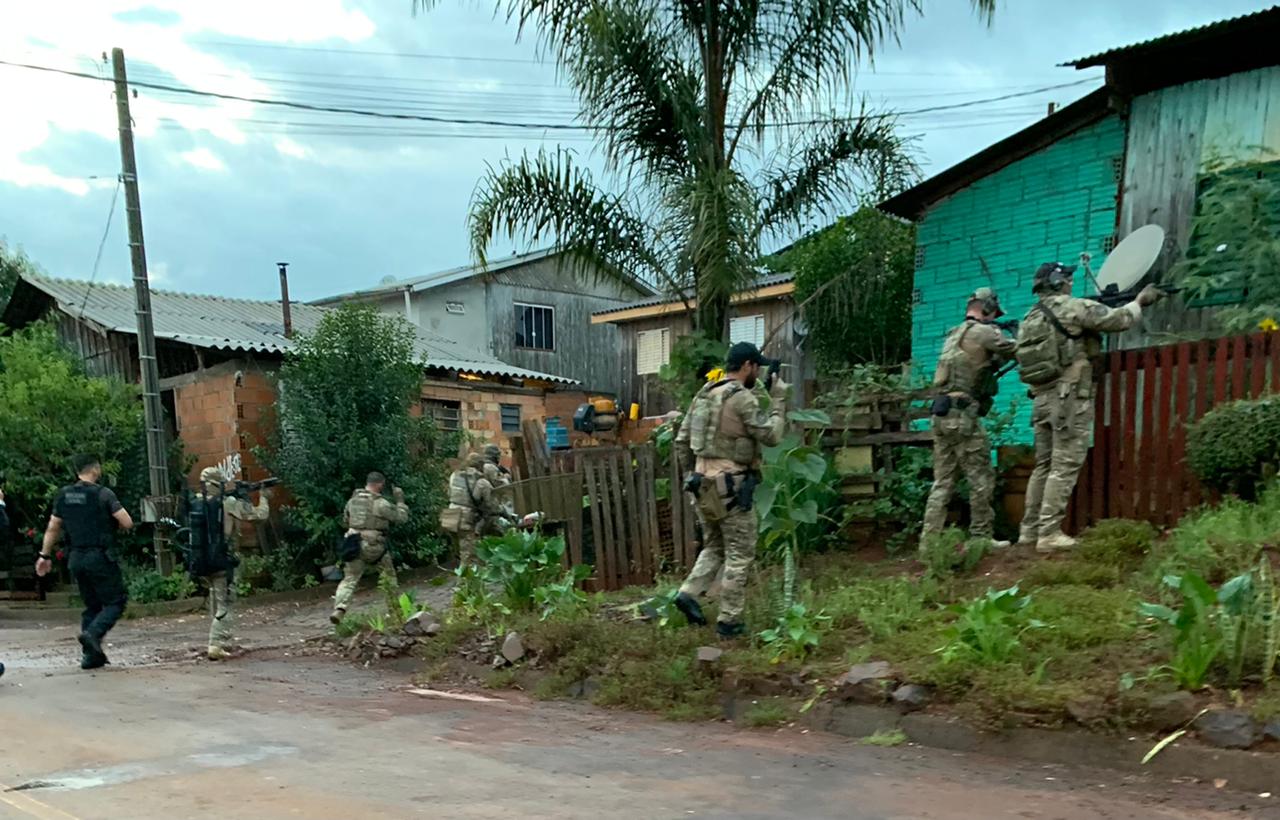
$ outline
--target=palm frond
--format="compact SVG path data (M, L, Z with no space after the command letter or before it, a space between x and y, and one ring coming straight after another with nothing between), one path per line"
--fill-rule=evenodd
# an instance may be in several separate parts
M705 138L702 126L698 78L678 56L679 48L653 8L639 3L619 3L589 12L583 23L587 31L568 68L583 105L583 119L601 128L601 137L607 158L616 166L641 166L648 172L670 176L683 174Z
M632 203L598 190L587 171L576 164L571 153L561 148L553 153L541 151L535 156L523 155L519 160L489 167L474 193L469 222L473 255L484 266L488 245L493 237L504 235L515 242L550 243L556 251L562 252L577 275L598 280L676 288L654 243L648 223L634 211Z
M766 231L798 226L816 209L853 203L859 192L879 196L900 189L919 174L906 141L897 133L895 119L890 115L869 115L865 113L852 121L833 119L821 124L806 126L793 142L782 141L798 147L776 164L778 169L766 174L760 185L759 230Z

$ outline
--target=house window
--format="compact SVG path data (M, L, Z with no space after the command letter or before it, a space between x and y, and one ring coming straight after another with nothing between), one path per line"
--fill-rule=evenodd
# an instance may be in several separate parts
M502 431L510 433L515 432L520 432L521 426L521 418L520 405L514 404L500 404L501 427Z
M669 363L670 353L670 331L667 327L653 330L641 331L637 332L636 371L637 375L657 374L662 366Z
M426 399L422 401L423 414L432 418L437 428L443 431L457 431L461 429L461 403L457 401Z
M730 319L729 340L731 344L742 342L749 342L762 348L765 340L764 315L750 315Z
M541 350L554 350L554 311L553 307L519 303L515 303L514 309L515 325L515 347L519 348Z

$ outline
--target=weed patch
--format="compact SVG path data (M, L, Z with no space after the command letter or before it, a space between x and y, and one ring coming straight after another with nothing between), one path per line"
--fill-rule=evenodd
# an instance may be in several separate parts
M862 738L860 742L865 745L884 747L895 747L905 743L908 739L905 733L900 729L880 730L869 736Z
M756 728L782 725L793 719L795 714L794 709L785 700L778 698L755 701L744 710L741 720L745 725Z

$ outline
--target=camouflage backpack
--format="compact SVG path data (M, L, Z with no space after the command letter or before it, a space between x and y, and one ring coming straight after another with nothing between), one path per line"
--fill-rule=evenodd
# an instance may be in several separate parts
M696 456L720 454L708 452L713 449L719 429L724 402L744 387L735 380L725 380L706 385L696 396L689 414L690 447ZM718 389L727 384L724 389Z
M1072 342L1081 335L1069 332L1053 312L1041 302L1031 308L1019 326L1016 343L1015 355L1021 382L1034 387L1052 383L1061 377L1074 355L1074 346Z

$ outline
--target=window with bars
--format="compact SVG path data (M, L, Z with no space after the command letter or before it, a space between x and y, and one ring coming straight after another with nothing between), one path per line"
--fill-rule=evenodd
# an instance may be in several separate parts
M662 366L669 363L670 353L670 328L661 328L647 331L639 331L637 335L636 362L636 371L637 375L657 374Z
M514 303L515 331L515 347L524 349L545 350L554 350L554 307L520 303Z
M729 334L730 344L741 342L749 342L759 347L763 346L765 338L765 323L763 315L750 315L730 319Z
M437 429L444 431L457 431L461 429L461 403L457 401L430 399L423 399L422 408L425 415L433 419Z
M520 404L500 404L501 428L503 432L520 432L521 426L521 419Z

